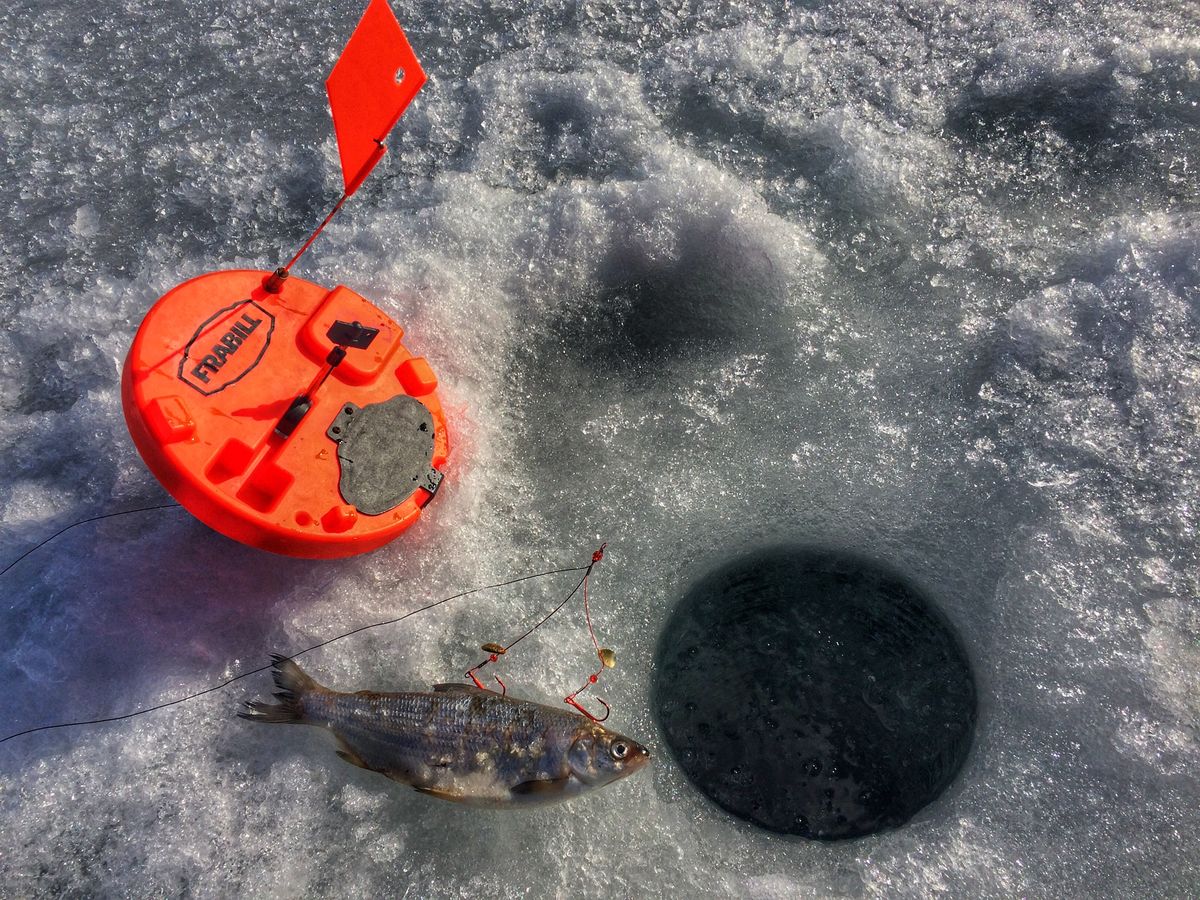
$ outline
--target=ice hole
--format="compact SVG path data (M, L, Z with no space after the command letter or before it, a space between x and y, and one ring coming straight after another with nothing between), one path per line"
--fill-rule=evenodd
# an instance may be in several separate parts
M949 621L903 576L857 556L827 550L782 546L738 558L700 579L676 607L659 639L654 703L669 749L694 786L730 814L771 831L827 840L862 836L902 825L945 790L960 769L970 747L976 716L976 690L970 666Z

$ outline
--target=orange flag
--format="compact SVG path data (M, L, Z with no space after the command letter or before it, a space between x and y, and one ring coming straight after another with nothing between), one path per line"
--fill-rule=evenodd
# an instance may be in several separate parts
M366 10L326 82L344 178L346 197L355 192L385 153L384 140L427 79L387 0L370 0Z

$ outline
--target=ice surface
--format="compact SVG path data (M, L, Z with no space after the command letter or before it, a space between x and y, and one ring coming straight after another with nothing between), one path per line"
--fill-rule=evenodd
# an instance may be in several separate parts
M177 511L140 514L77 528L3 577L0 718L5 730L65 717L111 714L198 688L280 651L490 580L583 560L601 539L610 545L595 582L595 624L621 661L605 684L619 728L660 747L648 699L653 649L673 604L704 571L764 542L817 540L878 558L910 574L955 624L975 665L983 709L975 748L955 786L902 830L825 846L752 831L702 799L663 753L651 770L571 805L520 814L471 811L417 796L339 762L317 732L249 728L232 716L240 690L123 724L28 737L0 746L0 892L6 895L351 896L1189 896L1200 882L1200 549L1197 545L1200 428L1200 18L1194 3L1132 0L1085 4L852 0L824 5L715 0L402 3L394 6L431 78L391 141L389 157L302 264L300 275L357 289L397 317L440 375L456 442L450 477L427 517L397 544L365 558L324 564L275 558L231 544ZM275 265L322 216L341 184L321 81L360 11L358 2L13 2L0 10L0 400L2 560L75 519L163 499L126 437L117 374L138 322L155 298L181 279L214 268ZM397 688L452 678L556 595L546 583L492 595L314 653L312 671L337 687ZM510 685L551 702L582 680L588 640L575 619L556 622L507 665Z

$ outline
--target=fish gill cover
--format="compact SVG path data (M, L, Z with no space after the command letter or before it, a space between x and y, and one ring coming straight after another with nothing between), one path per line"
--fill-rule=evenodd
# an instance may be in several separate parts
M977 679L981 711L973 749L953 788L901 829L832 845L781 837L740 823L700 796L677 767L662 764L571 806L513 817L426 802L348 766L314 765L329 748L300 729L289 746L234 719L226 701L208 700L125 724L0 749L0 882L11 895L409 896L1188 896L1200 880L1197 486L1200 101L1197 9L1183 2L991 3L549 2L395 6L431 77L377 170L304 264L380 301L437 370L462 452L438 514L396 546L351 563L278 559L232 544L171 510L97 522L26 558L3 582L0 720L119 711L210 684L274 648L295 646L475 585L546 567L609 540L596 626L623 660L605 694L620 728L661 746L650 701L656 643L673 607L702 572L770 542L822 543L883 560L924 586L961 638ZM0 9L0 173L12 188L0 197L1 548L7 561L67 522L163 497L122 434L118 364L146 307L174 283L219 264L271 267L306 235L344 188L319 85L361 6L254 2L77 4L20 0ZM397 689L451 679L471 665L490 629L547 607L551 587L501 593L320 657L330 683ZM573 620L540 631L504 677L551 703L572 688L587 641Z

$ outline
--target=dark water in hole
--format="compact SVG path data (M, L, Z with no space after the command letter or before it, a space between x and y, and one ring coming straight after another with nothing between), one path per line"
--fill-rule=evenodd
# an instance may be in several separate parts
M689 778L701 792L733 815L771 831L822 839L853 838L902 825L951 783L969 751L977 712L973 676L959 641L942 615L899 575L863 559L833 551L789 547L772 549L736 559L695 584L675 609L660 638L654 704L669 748Z

